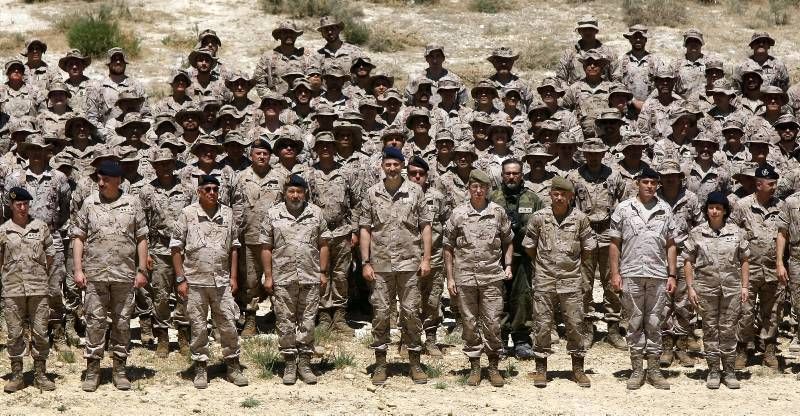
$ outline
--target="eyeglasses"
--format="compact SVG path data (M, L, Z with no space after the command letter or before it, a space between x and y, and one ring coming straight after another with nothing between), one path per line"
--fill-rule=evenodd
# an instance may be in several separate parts
M423 176L427 175L427 173L421 170L417 171L409 171L408 174L409 177Z

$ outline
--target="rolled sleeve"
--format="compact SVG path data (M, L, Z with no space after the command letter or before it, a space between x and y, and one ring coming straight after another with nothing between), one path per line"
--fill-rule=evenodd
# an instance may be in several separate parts
M539 231L541 224L541 222L537 216L531 219L526 227L525 235L522 242L522 246L526 249L535 249L538 247Z

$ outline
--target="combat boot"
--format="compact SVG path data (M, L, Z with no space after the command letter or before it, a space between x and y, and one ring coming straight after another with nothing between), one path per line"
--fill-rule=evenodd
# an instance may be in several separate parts
M423 370L421 366L420 359L420 351L412 351L408 351L409 356L409 360L410 376L415 384L426 384L428 380L426 374Z
M409 357L409 353L406 345L401 341L400 345L399 346L399 351L398 353L401 359L408 359Z
M315 329L322 332L329 331L332 329L332 317L331 313L329 309L320 309L318 313L318 322Z
M539 357L535 357L536 372L534 376L534 386L538 388L543 388L547 386L547 358Z
M191 336L190 327L185 325L178 325L177 328L178 336L177 336L179 351L180 354L187 357L191 354L190 347L190 340Z
M8 393L12 393L21 390L25 387L23 376L23 360L20 358L16 358L11 360L11 375L5 384L4 388L4 392Z
M193 382L195 389L205 389L208 387L207 366L207 362L203 361L194 361L194 368L195 374Z
M608 333L606 338L606 342L611 345L615 348L621 350L627 350L628 348L626 340L621 336L620 331L619 322L608 322Z
M243 375L238 357L234 358L230 358L225 360L226 366L226 380L239 387L247 386L249 383L247 378Z
M686 336L686 343L687 351L694 353L699 353L702 351L701 344L699 338L692 333Z
M501 374L498 368L499 360L499 356L494 355L488 357L489 364L488 369L488 374L490 383L494 387L503 387L504 383L504 379Z
M64 325L59 321L53 322L51 326L52 330L52 340L53 348L57 351L65 351L70 350L69 344L67 342L64 329Z
M800 352L800 327L799 325L792 340L789 346L789 351L792 352Z
M87 366L84 379L82 383L82 390L88 392L92 392L96 391L99 385L100 381L100 360L98 359L89 358L87 361Z
M664 378L659 365L659 360L657 356L653 355L647 357L648 366L647 371L647 378L649 383L654 387L658 389L668 390L670 389L670 385L665 378Z
M298 359L297 372L301 380L306 384L317 384L317 378L312 369L310 364L311 358L310 353L301 353Z
M117 389L122 390L128 390L131 388L131 384L127 377L126 372L126 359L114 357L113 361L112 376L112 380L113 384Z
M736 377L735 372L735 358L732 356L726 356L722 362L723 368L722 384L723 384L730 389L740 389L740 384Z
M779 370L779 363L776 354L777 346L775 340L770 340L765 342L765 348L763 358L763 365L773 370Z
M534 353L531 345L526 342L519 342L514 345L514 356L519 360L529 360L534 358Z
M68 345L77 347L80 342L80 338L76 330L76 318L75 313L71 312L66 314L65 333L65 337Z
M660 366L665 367L671 366L674 360L674 339L672 335L664 335L662 338L662 353L660 357L659 362Z
M157 340L155 355L158 358L167 358L169 354L169 344L168 329L164 328L155 328L154 330Z
M297 362L296 364L297 356L294 354L286 354L284 358L285 358L285 365L283 377L282 381L284 385L292 385L296 383L297 377Z
M151 316L147 315L139 315L140 333L140 339L143 346L148 348L152 347L154 342L152 321Z
M256 316L255 312L245 312L245 321L243 329L241 332L240 336L244 338L252 337L258 334L256 323Z
M436 343L436 329L426 332L426 339L424 344L424 348L427 354L432 357L436 358L440 358L443 356L442 352L439 348Z
M55 383L49 380L46 375L46 360L34 360L34 386L39 389L43 391L52 391L56 389Z
M385 350L384 351L376 350L375 353L375 362L373 372L371 379L373 385L382 385L386 383L387 377L387 365L386 358L387 354Z
M630 355L631 362L632 372L626 384L627 390L635 390L641 388L645 381L645 373L643 367L643 357L639 355Z
M696 363L695 359L689 355L688 350L688 343L687 336L682 336L678 338L677 346L675 354L681 366L689 368L693 367Z
M579 387L585 387L587 388L591 386L591 381L585 373L584 367L585 363L584 357L572 356L572 366L573 376L575 381Z
M708 373L706 383L707 388L712 389L719 389L721 380L720 367L720 362L719 358L707 358Z
M737 347L736 352L734 366L735 370L742 370L746 368L748 360L748 351L745 343L737 343Z
M478 386L481 380L481 376L480 357L469 357L470 367L470 371L466 383L469 386Z
M331 327L332 331L344 336L351 337L355 335L355 331L348 325L346 318L345 308L340 307L335 309L332 323Z

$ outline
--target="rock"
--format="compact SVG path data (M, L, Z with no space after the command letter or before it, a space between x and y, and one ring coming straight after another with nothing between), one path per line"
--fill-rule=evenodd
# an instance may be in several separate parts
M350 373L344 375L344 378L348 380L352 380L356 377L352 374L348 374Z
M370 385L366 387L368 391L373 393L376 392L377 388L377 387L373 385Z

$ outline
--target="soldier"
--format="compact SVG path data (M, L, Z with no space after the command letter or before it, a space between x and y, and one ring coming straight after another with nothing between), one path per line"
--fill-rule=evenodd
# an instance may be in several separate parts
M778 233L776 241L776 273L783 281L788 281L789 297L794 314L800 313L800 251L797 247L800 247L800 218L798 208L800 204L800 194L795 193L786 199L778 218ZM800 343L800 324L795 330L794 340L789 347L790 351L795 352L798 348L797 344Z
M415 384L427 383L427 377L420 365L422 323L419 318L420 296L418 279L427 279L431 269L431 227L432 215L425 205L424 193L419 186L404 179L401 175L404 159L402 152L394 148L385 148L382 165L385 177L382 181L370 187L364 194L359 224L360 228L360 246L363 278L373 286L370 301L374 309L373 327L372 331L374 340L370 347L375 350L376 361L372 377L372 384L381 385L385 383L387 376L386 353L389 341L389 311L395 299L399 295L401 307L402 341L409 351L410 375Z
M778 309L782 303L786 282L787 273L777 274L777 246L776 241L780 224L779 215L785 204L774 195L779 175L770 164L761 164L755 171L756 191L736 202L730 217L731 221L746 231L751 253L750 262L749 296L747 302L743 303L741 317L739 321L737 353L735 365L737 369L743 369L754 348L756 324L756 313L758 313L761 328L758 337L764 344L763 365L773 370L779 370L779 363L776 355L777 351Z
M488 81L492 83L497 90L498 94L507 89L513 88L518 90L521 97L521 110L525 111L528 103L530 103L531 95L527 83L518 76L512 72L514 63L520 56L508 47L500 47L493 50L491 54L487 59L494 67L495 73L488 78ZM495 102L495 106L499 109L503 107L502 103Z
M622 35L630 42L631 49L620 57L616 72L613 74L614 80L621 83L632 93L635 107L640 108L644 101L649 95L652 89L652 85L649 77L651 65L651 61L657 58L646 50L648 27L638 24L633 26L629 27L628 32Z
M577 42L562 53L556 68L556 77L560 79L568 85L584 78L585 73L579 59L583 52L592 50L596 50L608 57L612 64L605 68L603 76L606 80L611 80L615 69L613 66L617 60L613 49L599 41L596 37L599 32L599 26L598 21L594 16L588 15L584 15L577 22L575 30L581 37Z
M298 68L304 71L308 65L309 56L305 54L305 49L301 47L296 47L296 42L299 37L303 35L304 31L298 29L295 23L291 21L284 21L279 24L277 28L273 29L271 33L273 38L280 42L278 46L262 55L255 69L253 76L257 90L260 92L268 88L275 89L282 76L288 72L290 68Z
M120 187L123 170L116 161L103 160L97 168L97 192L92 192L79 209L72 232L74 271L74 279L77 286L85 289L85 309L87 325L86 348L87 369L82 386L83 391L94 392L100 383L100 363L104 354L108 324L107 319L111 318L111 331L108 344L113 353L113 365L112 380L117 389L126 390L132 388L125 372L125 367L130 339L130 319L134 309L134 295L136 290L145 286L148 280L148 274L144 267L147 263L147 224L138 198L123 192Z
M153 114L159 114L167 112L175 114L179 112L188 103L192 101L189 88L191 84L191 78L185 69L172 69L168 83L170 86L171 93L157 102L152 109Z
M555 175L546 169L547 163L553 159L553 157L542 144L535 143L529 145L523 160L529 165L529 172L524 178L524 187L536 193L544 206L550 205L549 191L552 179Z
M230 205L230 201L235 174L231 168L217 161L217 157L222 153L222 145L209 135L201 135L191 145L190 149L192 153L197 159L195 163L188 164L177 173L181 181L191 188L196 188L199 178L204 175L208 175L216 177L221 184L220 191L218 198L220 203L224 205ZM192 198L196 200L196 195Z
M451 209L469 199L468 184L469 175L474 168L473 164L477 158L474 147L470 143L463 142L453 149L453 165L444 173L437 178L434 183L434 187L441 193L446 196L451 203Z
M706 386L710 389L718 389L721 381L730 389L738 389L740 386L735 374L734 367L736 348L736 323L739 318L742 303L747 302L749 294L748 288L749 272L749 243L743 229L728 221L730 206L727 199L721 192L715 191L708 195L703 212L707 221L693 229L684 245L683 256L685 260L684 271L688 288L688 297L702 315L704 344L709 372L707 376ZM720 361L722 362L723 374L720 376Z
M3 109L3 112L14 118L26 116L36 117L38 110L38 106L47 98L42 96L40 91L34 87L25 83L25 65L18 59L9 60L5 65L5 72L7 80L4 84L0 84L0 105Z
M536 373L534 377L534 386L542 388L547 386L547 357L552 354L550 335L553 329L556 311L560 311L567 330L567 351L571 355L574 381L581 387L590 387L590 381L584 372L584 359L587 347L584 330L583 285L581 275L581 259L586 257L596 249L597 244L587 216L582 211L572 208L574 185L565 177L557 176L553 179L550 191L551 205L533 214L525 230L525 237L522 244L532 261L535 272L533 287L533 311L535 334L535 349Z
M769 54L769 49L775 45L775 40L766 32L753 32L749 45L752 50L752 54L734 70L733 78L740 90L743 91L742 85L745 68L752 67L757 68L762 78L764 85L770 85L778 87L785 92L789 86L789 74L786 66L781 59L775 57Z
M87 115L90 121L97 125L102 125L115 116L112 112L116 105L118 97L123 90L135 91L136 95L142 98L143 106L139 111L149 115L150 110L147 104L147 96L141 83L126 74L126 68L129 63L125 51L117 46L108 50L106 64L108 68L108 75L89 93L87 105Z
M709 68L708 64L713 58L702 52L702 48L704 45L704 35L698 28L690 28L683 32L683 45L686 52L672 64L677 70L676 92L687 100L693 101L698 99L706 91L706 74Z
M58 67L68 75L64 82L70 91L70 100L69 104L72 109L77 112L86 112L88 108L87 103L87 96L89 91L95 84L84 73L85 69L91 64L91 57L83 55L81 51L77 49L70 49L58 62ZM100 127L98 124L94 127Z
M55 384L46 377L46 362L49 352L47 329L49 315L48 298L51 292L48 275L55 252L52 235L46 223L28 216L29 203L34 199L29 192L22 188L15 187L10 189L7 195L12 216L0 228L0 264L3 307L5 311L5 320L8 330L7 352L11 363L11 374L4 387L5 393L11 393L21 390L26 386L23 377L23 358L28 350L25 329L30 329L30 349L34 362L34 386L41 390L50 391L55 390Z
M636 132L631 132L623 137L623 141L618 145L623 155L623 159L616 164L611 166L613 172L608 180L609 188L612 198L613 208L623 201L636 195L639 187L636 178L644 169L650 166L642 160L643 154L648 136L644 136Z
M207 362L209 358L207 319L210 307L212 320L220 336L219 340L226 366L226 380L240 387L248 385L248 380L242 373L239 362L240 346L235 324L237 311L233 297L238 289L237 278L237 248L239 244L232 209L218 202L220 183L216 176L202 175L197 182L197 201L182 209L176 221L170 243L173 266L175 270L178 295L185 299L191 327L191 341L190 348L195 372L194 385L198 390L207 388Z
M655 388L668 390L670 386L661 373L658 362L661 351L661 329L663 322L662 313L666 300L666 294L674 292L676 284L676 252L674 238L674 228L670 205L656 197L659 174L647 166L637 175L638 195L626 200L617 205L611 217L609 259L612 288L622 292L622 301L627 317L628 342L633 370L626 386L631 390L640 388L644 383L643 356L647 357L647 379Z
M26 68L25 72L26 83L34 87L41 89L45 89L53 82L60 82L62 79L58 71L49 66L43 59L43 55L47 52L48 46L42 39L34 38L26 41L25 46L25 50L19 54L27 58L25 64Z
M153 332L157 339L156 358L167 358L169 351L168 331L170 324L171 312L169 302L171 294L175 293L175 271L172 264L169 242L177 219L182 209L190 204L192 199L192 189L180 182L175 174L176 163L170 150L163 148L154 150L149 160L155 171L156 177L140 189L139 196L149 230L149 246L148 268L151 272L151 277L153 308ZM177 296L174 316L171 320L177 331L178 345L181 355L189 356L189 321L186 315L186 306L184 298Z
M711 192L717 191L727 194L731 191L730 180L730 176L727 170L714 161L714 156L717 152L719 148L719 140L717 136L711 134L711 132L704 132L692 139L695 155L694 160L690 163L684 164L682 171L687 172L685 185L688 190L696 194L699 202L705 200Z
M503 307L503 281L512 279L513 235L510 222L503 208L487 199L491 181L487 173L474 169L469 176L469 200L457 206L445 225L445 235L443 239L445 264L447 272L447 285L450 296L456 299L463 317L463 351L469 359L471 368L466 385L476 386L481 382L480 358L484 350L489 360L488 373L492 387L503 387L504 381L498 369L499 357L503 350L500 323Z
M364 56L364 52L358 47L352 44L345 42L340 39L340 34L344 28L344 23L340 22L337 18L330 16L324 16L320 19L320 23L316 30L321 33L326 42L324 46L316 51L311 59L313 64L321 68L325 68L333 64L337 65L343 68L350 66L354 59L359 57Z
M612 82L603 79L604 70L609 67L610 58L596 50L591 50L582 53L578 59L582 65L585 76L569 86L563 99L563 103L565 107L573 110L577 115L584 137L595 137L594 122L602 110L608 107L608 98Z
M237 286L242 289L238 294L238 300L244 314L245 322L241 337L249 337L257 334L256 317L259 302L263 294L260 282L263 272L260 254L259 232L267 211L282 198L283 187L286 177L281 175L269 165L272 148L266 140L258 138L251 144L250 157L252 164L237 176L233 189L232 205L234 221L240 234L237 238L243 246L241 250L243 258L240 264L244 266L239 269Z
M682 106L684 102L682 98L674 92L676 77L675 69L666 63L655 63L651 69L651 77L654 88L654 93L649 96L642 105L636 124L636 129L643 134L647 134L654 137L666 136L670 133L669 128L675 120L670 118L670 114L673 113L672 109Z
M417 74L412 75L410 78L415 78L423 77L433 81L431 104L435 105L439 103L438 91L442 86L440 82L444 79L452 80L457 87L452 89L456 91L456 102L459 104L466 104L468 97L468 91L464 86L460 77L442 66L446 59L443 45L436 44L426 44L424 52L424 57L428 66ZM415 81L409 78L405 92L406 97L410 97L411 93L409 87Z
M230 97L230 93L225 86L224 81L220 74L215 72L214 70L218 62L212 49L207 47L198 47L189 54L188 60L193 70L190 70L191 79L188 94L193 100L199 100L203 97L212 97L222 101L227 101Z

